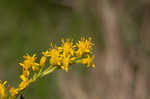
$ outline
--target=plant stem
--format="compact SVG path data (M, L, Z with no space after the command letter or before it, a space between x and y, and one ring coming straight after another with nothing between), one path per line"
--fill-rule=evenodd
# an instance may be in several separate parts
M53 72L57 69L56 65L55 67L49 69L49 68L42 73L41 76L42 77L49 74Z

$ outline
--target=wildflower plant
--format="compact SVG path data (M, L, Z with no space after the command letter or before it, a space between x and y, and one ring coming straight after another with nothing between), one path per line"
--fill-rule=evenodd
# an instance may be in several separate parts
M51 43L50 46L51 46L48 50L44 51L41 52L42 56L38 58L36 54L31 55L27 54L24 57L23 55L24 61L19 63L19 64L22 68L22 72L20 76L21 81L17 87L12 87L14 86L7 85L7 81L2 82L1 80L0 83L0 99L16 99L17 96L23 91L32 83L39 79L40 78L49 74L55 71L62 70L68 72L69 68L72 64L84 64L88 66L86 67L90 67L95 68L95 64L93 62L94 57L92 50L93 52L93 45L94 45L91 40L92 40L90 37L87 39L83 37L80 40L74 44L73 41L73 40L68 39L66 40L62 39L61 41L61 45L59 46L57 46Z

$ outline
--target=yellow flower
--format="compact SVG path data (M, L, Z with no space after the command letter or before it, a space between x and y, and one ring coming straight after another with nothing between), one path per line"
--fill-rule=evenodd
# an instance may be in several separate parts
M71 55L67 55L69 56L61 56L63 57L62 60L62 64L61 68L65 70L67 72L68 72L68 68L70 64L71 64L74 59L75 61L75 58L73 56L71 59Z
M44 66L46 62L48 56L49 57L50 56L50 52L47 50L48 51L43 52L45 51L42 52L43 55L40 60L40 66Z
M50 51L50 57L51 55L49 62L51 63L49 64L56 65L61 65L61 59L60 54L60 50L59 50L56 48L52 48Z
M64 39L62 39L62 43L61 47L58 48L62 51L63 51L64 56L65 55L69 55L69 54L73 55L74 53L74 47L75 47L72 42L72 40L71 42L68 38L65 43Z
M40 66L44 66L47 58L45 57L47 56L42 56L40 60Z
M39 66L38 68L39 64L36 64L32 66L32 70L35 71L39 70Z
M48 50L44 52L43 50L42 54L47 57L50 56L50 52Z
M95 56L90 57L89 54L87 58L83 58L82 60L82 64L87 64L89 68L90 65L92 65L93 68L95 68L95 63L94 65L93 60Z
M28 77L22 74L23 75L20 75L21 80L23 81L27 81L28 79Z
M30 74L29 70L23 69L23 75L27 77L29 77Z
M87 41L83 36L83 39L82 37L80 41L77 42L79 43L76 43L78 50L77 48L76 54L79 58L80 57L85 54L91 53L92 47L92 45L95 45L91 42L91 38L90 37Z
M27 79L23 81L19 84L19 91L21 91L26 88L29 84L29 80Z
M0 80L0 99L7 99L8 94L6 89L5 84L8 82L6 81L2 83Z
M74 45L73 42L73 40L68 39L66 40L62 39L61 43L62 43L60 47L54 46L53 46L51 42L52 49L48 50L42 52L42 56L38 59L41 59L37 62L36 63L37 56L36 58L36 54L31 55L27 54L24 56L23 55L24 61L18 64L24 69L22 69L22 73L20 76L21 81L18 86L17 88L12 87L8 86L8 88L5 87L7 82L7 81L4 82L0 81L0 99L8 99L6 98L12 99L16 99L17 97L20 93L22 91L27 87L29 86L29 84L35 81L39 78L51 73L56 70L57 70L57 66L61 69L66 71L67 73L69 69L69 65L72 65L73 63L80 64L78 63L85 64L89 67L90 67L90 64L94 69L95 65L93 62L93 60L95 56L90 56L93 54L92 51L92 46L95 45L91 42L91 38L85 39L84 37ZM49 59L49 65L51 65L47 68L41 68L47 64L47 59ZM56 67L51 67L51 66L55 66ZM8 94L8 90L9 88L9 92ZM31 72L31 76L30 74Z
M10 99L16 99L17 94L18 96L18 90L19 92L18 88L11 87L9 91L10 93Z
M33 71L38 70L38 67L36 67L40 65L39 64L35 62L36 58L35 55L36 57L35 53L33 56L30 56L28 53L27 55L22 57L24 57L24 62L22 63L18 63L25 69L29 69L31 66Z

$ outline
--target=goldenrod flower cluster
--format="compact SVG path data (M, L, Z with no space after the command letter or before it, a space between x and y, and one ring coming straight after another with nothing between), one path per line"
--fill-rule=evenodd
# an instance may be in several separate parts
M19 64L22 68L22 73L20 76L21 81L17 88L9 86L7 89L6 86L7 81L4 82L0 81L0 99L7 99L9 96L9 99L16 99L16 98L22 90L23 91L27 86L28 88L29 84L34 82L38 79L55 71L56 70L61 69L67 72L68 72L69 68L70 65L71 67L71 64L86 64L88 68L89 67L92 66L94 69L95 65L93 62L94 56L92 51L93 49L93 45L95 45L91 42L91 38L85 39L87 38L82 37L78 42L74 44L73 41L73 40L68 39L66 40L62 39L61 41L61 45L59 46L53 45L51 42L51 48L41 53L42 56L38 58L37 58L36 54L31 55L27 54L24 57L23 55L24 61L19 63ZM8 95L8 91L9 89L9 93ZM32 71L32 75L31 73Z

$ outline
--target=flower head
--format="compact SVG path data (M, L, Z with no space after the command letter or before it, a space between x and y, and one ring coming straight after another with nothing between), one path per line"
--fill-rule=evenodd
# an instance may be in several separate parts
M46 56L42 56L40 60L40 66L44 66L46 62L47 57Z
M29 77L23 74L21 75L20 76L21 80L22 80L20 84L19 85L19 89L20 91L26 88L29 84Z
M19 91L21 91L26 88L29 84L29 80L27 79L25 80L23 80L19 85Z
M90 65L92 65L93 68L95 68L95 63L94 65L93 60L95 56L90 57L88 54L87 58L83 58L82 60L82 64L87 64L89 68Z
M38 68L39 64L35 62L36 58L36 54L35 54L32 56L31 57L28 53L25 57L24 55L24 62L22 63L18 63L25 69L29 69L31 66L33 71L38 70Z
M67 72L68 72L68 68L70 64L71 64L74 59L75 61L75 58L74 57L70 57L72 56L70 55L66 56L62 56L62 64L61 68L65 70Z
M19 92L18 88L11 87L9 91L10 93L10 99L16 99L17 94L18 96L18 90Z
M31 72L27 69L23 69L22 75L26 76L24 77L29 77L30 73Z
M21 75L20 76L21 80L22 80L20 84L19 85L18 91L19 90L20 91L26 88L29 84L29 79L30 71L29 71L31 67L33 71L35 71L39 69L39 67L38 69L39 64L35 62L36 58L36 57L35 53L33 56L30 56L28 53L25 57L24 55L24 59L23 63L21 63L19 64L23 67L23 71Z
M91 39L90 37L87 41L83 36L83 39L82 37L80 41L77 42L79 43L76 43L78 50L77 48L76 55L79 57L83 56L82 55L91 53L93 42L92 44Z
M61 63L60 50L56 47L55 47L51 49L50 52L50 60L49 61L51 65L61 65Z
M26 76L23 74L21 75L20 76L20 77L22 81L27 81L28 80L28 76Z
M68 38L65 43L64 39L62 39L62 43L61 47L58 48L63 52L63 55L70 55L68 54L73 55L74 53L74 47L75 47L72 42L72 40L71 42Z
M5 85L7 82L8 81L6 81L2 83L2 81L0 81L0 99L7 99L8 93L6 88Z
M43 52L45 51L42 52L43 55L40 60L40 66L45 66L45 64L48 56L49 57L50 56L50 52L47 50L48 51Z
M42 52L43 55L47 57L51 55L50 54L48 50L47 51L43 52L45 51Z

